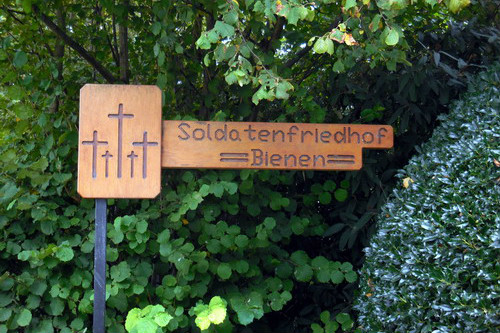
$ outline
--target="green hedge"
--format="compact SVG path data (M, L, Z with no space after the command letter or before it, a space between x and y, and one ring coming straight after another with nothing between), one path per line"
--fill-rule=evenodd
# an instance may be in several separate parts
M366 252L366 261L361 273L361 293L356 306L360 314L359 321L364 332L500 332L500 173L500 116L499 65L492 70L481 74L471 85L468 94L452 106L450 114L441 118L442 122L428 143L424 144L405 169L399 173L401 183L383 209L378 220L379 229Z

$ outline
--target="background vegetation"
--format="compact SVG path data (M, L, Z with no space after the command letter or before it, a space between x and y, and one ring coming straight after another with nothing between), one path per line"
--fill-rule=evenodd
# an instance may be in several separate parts
M378 221L379 229L372 239L361 274L362 294L356 307L360 312L360 324L366 332L496 332L500 330L500 286L498 282L500 275L500 216L499 212L500 196L500 132L499 65L490 71L482 74L472 83L468 93L462 100L453 104L449 115L441 117L442 123L435 131L430 141L419 148L418 153L398 176L406 186L397 188L382 209Z
M91 327L92 299L93 201L80 199L75 191L78 91L86 83L127 83L156 84L163 90L165 119L179 119L357 123L385 123L395 126L396 148L392 151L372 151L364 155L364 168L358 172L294 172L262 171L164 170L162 194L155 200L110 200L107 259L109 263L107 327L109 332L124 332L128 313L128 331L192 331L197 327L239 332L245 325L249 331L300 332L325 329L354 330L351 307L357 280L355 270L363 261L362 251L374 229L373 219L393 184L393 175L413 154L415 145L430 136L437 117L463 88L469 75L484 67L498 52L498 1L429 1L320 1L316 3L293 1L112 1L24 1L3 1L0 7L0 239L0 332L83 332Z

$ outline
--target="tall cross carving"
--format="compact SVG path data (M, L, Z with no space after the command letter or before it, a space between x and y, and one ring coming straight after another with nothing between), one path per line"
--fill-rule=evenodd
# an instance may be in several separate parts
M158 146L158 142L148 142L147 139L147 131L145 131L143 135L143 141L141 142L133 142L133 146L141 146L143 149L143 170L142 174L143 178L147 178L147 147L150 146Z
M82 141L83 146L84 145L92 145L92 178L96 178L97 176L96 163L97 165L97 149L99 145L106 145L109 143L106 141L98 141L98 132L94 130L93 135L93 140L91 141Z
M120 103L118 109L118 113L116 114L108 114L109 119L110 118L117 118L118 120L118 141L117 164L117 177L121 179L122 173L122 148L123 142L122 144L123 130L123 119L128 118L132 118L135 116L132 114L124 114L123 111L123 104Z

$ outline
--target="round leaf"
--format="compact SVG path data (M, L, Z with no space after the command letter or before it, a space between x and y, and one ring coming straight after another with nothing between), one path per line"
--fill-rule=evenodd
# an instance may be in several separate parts
M20 326L24 327L29 325L32 319L32 315L30 311L27 309L23 309L20 313L18 318L17 320L17 324Z
M390 46L396 45L397 44L399 40L399 36L398 32L394 29L391 29L389 33L386 37L385 39L385 43Z
M217 271L218 276L222 279L225 280L229 279L231 277L232 273L231 267L227 263L223 263L218 266Z

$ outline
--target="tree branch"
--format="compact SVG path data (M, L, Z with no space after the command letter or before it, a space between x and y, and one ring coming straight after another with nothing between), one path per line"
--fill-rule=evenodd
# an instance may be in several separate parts
M302 49L296 53L296 57L292 59L290 59L285 63L285 67L290 68L296 63L311 50L313 46L311 45L312 46L307 46Z
M39 17L44 24L51 30L70 47L74 50L80 55L98 71L109 83L113 83L117 81L117 80L110 71L109 71L79 44L69 36L60 28L47 16L41 12L37 6L33 6L33 10Z

